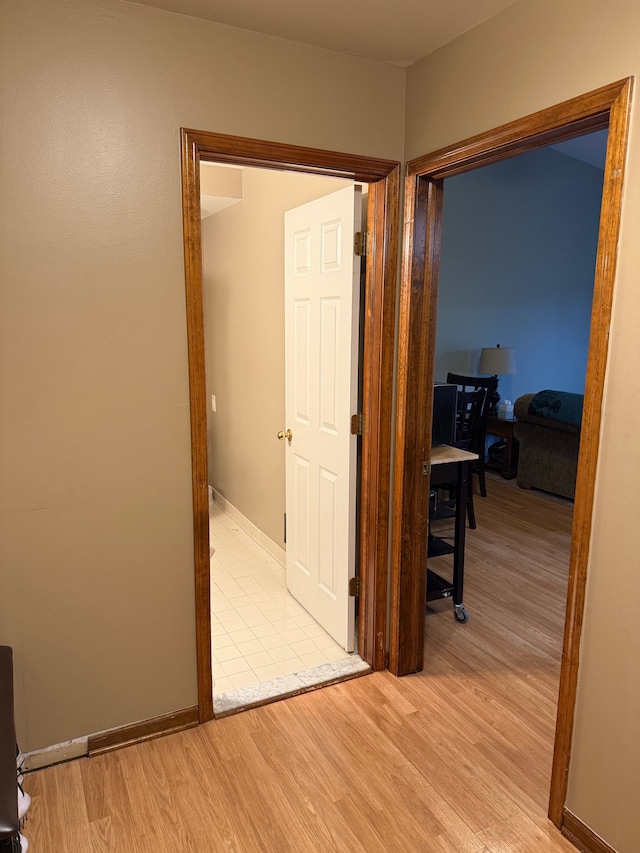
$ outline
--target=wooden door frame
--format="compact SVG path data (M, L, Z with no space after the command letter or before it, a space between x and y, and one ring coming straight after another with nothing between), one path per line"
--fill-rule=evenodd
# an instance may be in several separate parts
M358 652L374 670L384 669L387 610L387 581L392 423L390 399L392 386L398 238L398 202L400 166L399 162L182 128L181 136L182 191L191 426L198 710L200 723L213 719L211 640L207 430L202 254L200 210L200 160L345 178L369 184L368 226L370 259L366 271L362 404L365 424L361 452L359 555L360 591L358 602Z
M428 492L423 475L423 461L429 459L431 432L431 398L426 392L433 382L438 279L441 243L443 179L592 131L609 127L595 275L590 337L573 524L563 650L549 812L550 819L559 827L563 825L573 727L576 691L600 431L602 397L607 359L611 306L615 275L632 86L631 77L408 162L405 185L404 230L399 324L395 475L392 522L392 557L389 667L397 676L422 670L424 650Z

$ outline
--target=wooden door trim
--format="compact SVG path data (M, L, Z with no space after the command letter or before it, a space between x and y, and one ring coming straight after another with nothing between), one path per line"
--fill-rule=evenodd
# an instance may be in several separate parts
M398 349L398 391L396 425L396 461L393 509L390 641L390 668L397 676L423 669L424 641L424 590L426 583L426 485L422 475L422 461L428 458L431 436L431 399L423 393L433 380L438 274L441 238L443 179L600 128L609 128L596 266L581 445L578 466L564 638L549 815L558 828L562 825L571 749L590 537L612 298L614 284L633 78L627 78L407 163Z
M200 723L214 717L212 691L207 439L207 423L199 166L201 160L346 178L369 183L368 227L372 240L366 275L363 372L363 407L365 430L362 440L362 472L360 482L360 595L358 605L358 647L361 657L375 670L385 668L385 653L392 419L390 399L393 375L393 354L395 311L395 281L397 265L398 203L400 166L399 162L182 128L181 133L182 191L191 427L198 704Z

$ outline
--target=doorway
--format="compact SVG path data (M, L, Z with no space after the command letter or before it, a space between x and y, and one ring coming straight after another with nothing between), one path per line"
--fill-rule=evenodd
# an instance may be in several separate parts
M345 178L369 184L368 227L370 251L365 283L362 376L362 413L365 426L362 436L360 483L358 631L358 646L361 657L374 669L385 668L385 654L391 439L391 413L385 398L392 383L397 241L399 164L395 162L192 130L182 129L183 208L191 419L198 690L198 711L200 723L213 718L209 555L209 506L207 450L207 396L205 370L202 275L202 242L200 220L200 159L224 163Z
M351 413L358 411L357 376L359 318L347 319L361 297L360 257L353 253L354 231L361 231L361 208L367 187L339 178L204 162L201 169L206 375L207 379L209 484L212 495L210 514L214 705L217 716L369 668L354 651L354 598L348 595L349 570L355 559L355 520L345 512L346 499L355 495L355 456L359 440L350 430ZM313 484L329 493L320 505ZM283 437L283 425L287 425L292 441ZM331 534L341 524L342 538ZM344 381L338 389L332 379Z
M391 595L397 606L391 609L390 668L398 675L422 670L424 649L424 605L426 590L427 487L415 473L430 454L431 402L421 409L425 387L432 385L434 373L436 309L441 237L443 186L444 178L596 130L609 128L593 300L593 305L570 561L569 582L549 816L559 828L563 823L569 762L589 545L600 428L601 405L608 346L608 329L613 288L632 81L627 79L408 163L405 191L405 229L399 341L398 399Z

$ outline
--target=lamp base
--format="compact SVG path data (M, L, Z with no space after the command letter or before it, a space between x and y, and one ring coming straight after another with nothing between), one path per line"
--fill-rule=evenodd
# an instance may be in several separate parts
M495 376L496 380L496 388L490 399L489 408L489 415L492 417L497 417L498 413L497 407L500 400L501 396L498 392L498 378L499 377Z

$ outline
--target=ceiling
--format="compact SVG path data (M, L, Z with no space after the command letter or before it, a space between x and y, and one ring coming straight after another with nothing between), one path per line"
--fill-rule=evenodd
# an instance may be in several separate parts
M368 59L406 67L512 5L517 0L392 0L325 0L321 3L302 3L298 0L160 0L137 0L139 5L145 5L275 36Z
M557 151L566 155L582 161L598 168L604 170L608 134L608 130L605 129L577 137L549 147Z

